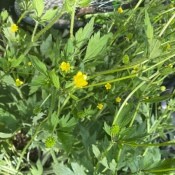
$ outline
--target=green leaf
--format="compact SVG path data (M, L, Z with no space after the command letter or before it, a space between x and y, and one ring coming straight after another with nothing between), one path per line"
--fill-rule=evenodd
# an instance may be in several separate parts
M154 168L144 170L145 172L156 173L162 172L160 173L167 172L173 172L171 171L175 172L175 158L169 158L171 159L166 159L157 163L155 167L154 165Z
M48 55L48 53L52 48L53 42L51 33L42 43L40 46L40 49L41 53L43 56Z
M108 126L106 122L104 122L104 127L103 128L108 135L111 136L111 127L109 125Z
M100 37L100 32L99 32L95 34L90 38L90 39L88 43L88 44L84 60L83 59L84 63L86 63L95 59L95 57L98 57L96 56L101 55L106 51L107 45L109 38L111 38L111 34L103 35L105 36Z
M50 77L52 82L54 86L58 89L60 88L59 78L57 74L56 75L55 70L51 70L53 71L49 72Z
M108 162L106 157L104 157L100 162L105 168L109 169L109 167Z
M4 133L0 132L0 138L4 138L3 139L7 138L11 138L13 135L10 133Z
M96 145L92 145L92 150L94 154L97 159L99 158L101 154L100 151Z
M154 39L150 41L149 45L149 49L150 55L149 54L150 59L153 59L161 55L162 51L160 48L161 44L161 43L158 39Z
M37 13L38 18L39 17L43 14L44 10L44 1L42 0L33 0L33 6L35 9Z
M45 64L39 60L36 56L31 55L29 56L32 63L37 70L41 73L45 75L47 75L47 69Z
M143 100L143 102L152 103L156 103L161 102L165 100L169 99L174 95L172 94L168 94L160 96L156 97L152 97L151 99L151 97L148 99Z
M47 22L53 19L54 18L58 11L58 9L50 9L48 10L47 10L41 18L41 21L44 22L46 21Z
M75 175L86 175L85 170L86 169L82 166L81 166L77 163L73 162L72 164L71 162L71 165Z
M51 123L54 128L58 123L60 121L58 119L58 115L55 113L54 112L51 116Z
M60 163L53 163L52 165L54 173L56 174L54 175L75 175L67 166L62 163L58 164Z
M161 156L160 149L156 147L148 147L145 151L144 156L142 160L143 162L143 168L146 169L144 168L148 169L148 167L152 167L153 165L157 163L161 160Z
M78 5L80 7L88 7L86 6L90 5L91 0L79 0Z
M71 119L69 115L66 116L63 116L59 121L59 125L63 128L70 128L76 125L77 124L77 120L76 122L75 118L72 117Z
M93 32L94 20L94 18L91 18L91 20L86 25L84 28L80 28L76 33L75 37L76 43L76 47L80 49L85 45L91 36Z
M34 76L30 84L30 86L42 86L46 84L47 82L47 80L45 76L41 75L37 76Z
M32 175L43 175L43 168L42 164L40 160L37 160L36 165L38 167L32 166L30 170L31 171Z
M145 20L144 20L146 28L145 26L145 29L146 35L149 40L152 40L153 38L153 29L149 16L147 11L145 9Z
M61 144L63 149L68 153L71 151L73 143L75 142L74 138L72 134L65 131L66 132L62 131L58 131L57 135L58 133L58 140Z
M117 126L118 124L119 128L121 128L125 126L131 121L134 109L135 109L135 104L130 103L126 105L121 112L118 117L116 124Z
M21 62L26 58L24 57L26 56L22 55L17 59L12 59L11 63L11 67L15 68L19 66Z

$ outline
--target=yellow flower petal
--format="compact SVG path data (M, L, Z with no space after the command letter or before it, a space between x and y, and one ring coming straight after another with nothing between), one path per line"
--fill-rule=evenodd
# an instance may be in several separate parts
M121 102L121 98L119 97L118 97L115 99L117 103L120 103Z
M23 81L19 80L21 79L16 79L15 82L16 86L18 87L24 84Z
M119 12L117 13L121 13L119 14L123 13L123 11L122 7L119 7L117 11Z
M18 31L18 26L16 24L12 24L11 27L11 31L15 33L16 32Z
M74 79L74 83L76 87L81 88L87 85L89 83L85 80L87 80L87 76L80 71L72 78Z
M102 103L98 103L97 108L100 110L102 110L104 106Z
M70 67L70 63L66 62L62 62L60 65L60 67L61 71L66 72L70 71L71 65Z
M106 90L110 90L111 88L112 87L110 83L106 83L105 86Z

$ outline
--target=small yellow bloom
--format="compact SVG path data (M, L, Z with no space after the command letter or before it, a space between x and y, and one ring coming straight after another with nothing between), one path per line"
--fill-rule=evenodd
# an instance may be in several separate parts
M18 31L18 26L16 24L12 24L11 27L11 31L15 33L16 32Z
M32 66L32 62L28 62L28 64L27 62L28 66Z
M166 87L165 86L161 86L160 89L163 93L166 89Z
M76 87L81 88L87 85L89 83L85 80L87 80L87 76L80 71L72 78L74 79L74 83Z
M168 67L173 68L173 64L169 63L171 64L168 64Z
M119 97L118 97L115 99L117 103L120 103L121 102L121 98Z
M119 12L117 13L121 13L119 14L123 13L123 11L122 7L119 7L117 11Z
M140 71L140 67L137 65L135 67L134 65L132 72L131 70L131 74L134 74L139 72Z
M169 50L171 47L172 46L168 43L166 46L166 50Z
M98 103L97 108L100 110L102 110L104 106L102 103Z
M64 72L66 72L70 71L71 65L70 67L70 63L66 62L62 62L60 65L60 69Z
M16 81L15 82L17 87L18 87L24 84L23 81L19 80L21 79L16 79Z
M106 83L105 86L106 90L110 90L111 88L112 87L110 83Z

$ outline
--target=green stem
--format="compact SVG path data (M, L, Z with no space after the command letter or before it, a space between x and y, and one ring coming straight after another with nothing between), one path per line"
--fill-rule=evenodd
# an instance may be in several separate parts
M137 76L137 74L133 74L131 75L119 78L106 81L94 84L87 86L83 87L86 88L98 86L105 85L107 83L114 83L115 82L124 80L133 78Z
M141 144L133 142L129 142L121 141L120 144L129 145L127 146L136 147L146 147L159 146L157 147L162 146L167 146L171 145L169 146L175 145L175 139L174 141L170 141L161 143L144 143L142 144L141 142Z
M44 122L47 121L48 117L46 118L40 123L36 129L35 133L33 134L30 140L24 148L21 154L18 162L16 167L16 171L20 170L19 169L25 154L27 150L35 138L39 130Z
M48 114L48 118L50 118L55 107L57 94L57 89L53 88L52 89L51 100Z
M73 38L73 34L74 26L75 15L76 7L78 0L76 0L74 6L72 10L71 17L70 31L70 38Z
M126 98L119 109L113 121L113 124L111 125L115 125L117 122L118 118L124 107L127 103L129 99L133 96L134 93L146 83L148 82L144 81L138 85ZM159 73L157 72L151 76L150 79L151 79L157 75Z

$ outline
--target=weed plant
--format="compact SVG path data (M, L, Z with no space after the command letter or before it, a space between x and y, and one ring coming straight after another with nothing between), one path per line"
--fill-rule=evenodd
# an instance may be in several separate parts
M82 28L74 29L75 7L83 7L87 2L74 0L66 1L66 10L71 14L71 25L68 34L63 36L63 31L50 28L56 19L41 28L40 24L51 16L42 17L42 0L34 0L35 9L38 13L37 21L35 26L22 26L18 23L14 23L7 11L2 11L0 15L0 123L0 175L21 175L25 174L30 175L126 175L133 175L175 174L175 143L174 136L175 132L173 114L175 107L175 102L172 94L160 95L167 89L162 84L165 78L171 74L173 78L175 70L173 66L175 59L175 23L174 2L166 5L160 0L146 1L144 7L139 6L143 1L138 1L137 5L131 9L123 10L119 7L114 12L105 14L86 15L87 24ZM160 106L162 101L168 104L164 107ZM170 80L175 81L175 77Z

